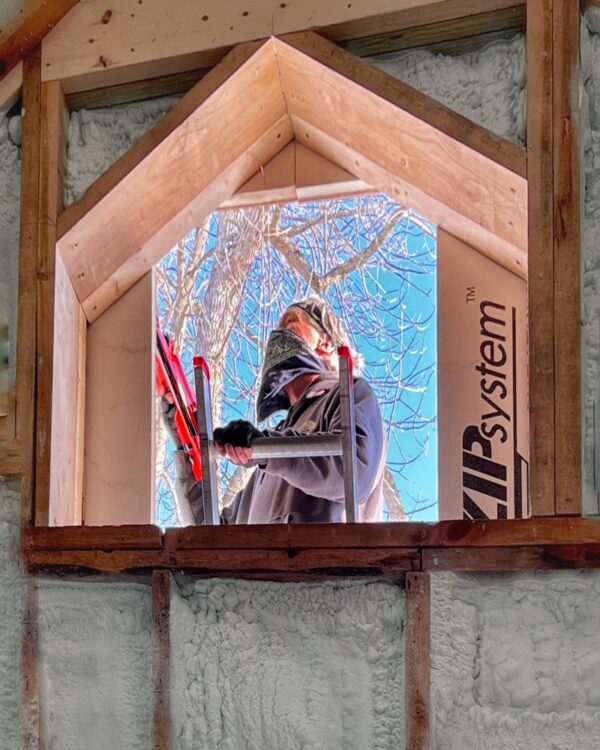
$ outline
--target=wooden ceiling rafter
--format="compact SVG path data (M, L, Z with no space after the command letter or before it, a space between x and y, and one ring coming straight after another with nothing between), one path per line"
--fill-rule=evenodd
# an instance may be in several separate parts
M0 81L12 71L46 36L65 16L72 9L78 4L79 0L26 0L16 17L16 23L12 24L5 30L0 30Z
M58 244L78 296L90 321L94 319L142 276L188 230L236 192L242 184L295 137L374 188L385 189L392 185L392 196L443 224L469 243L481 247L490 244L498 258L507 257L512 269L523 273L526 263L526 204L525 153L399 81L357 59L311 32L239 45L89 189L80 201L64 211L58 222ZM348 154L345 159L306 137L309 127L337 143ZM109 236L102 228L111 226Z

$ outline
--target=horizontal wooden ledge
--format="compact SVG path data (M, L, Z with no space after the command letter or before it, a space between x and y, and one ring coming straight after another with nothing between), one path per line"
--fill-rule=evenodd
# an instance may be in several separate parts
M29 572L46 572L54 568L107 573L122 573L161 569L193 571L200 574L212 575L217 574L257 574L268 579L270 573L283 574L298 574L318 576L393 576L420 568L420 554L416 548L358 549L350 548L293 550L252 548L210 550L190 549L171 552L164 550L50 550L30 549L25 553Z
M600 568L600 544L581 543L568 545L544 545L501 547L478 547L430 548L422 550L422 570L430 572L441 571L464 572L507 572L543 570Z
M255 549L284 550L353 548L358 549L376 549L410 547L428 548L447 547L487 547L586 544L600 544L600 519L575 518L539 518L511 520L470 521L466 520L444 521L431 524L411 522L366 524L298 524L280 525L198 526L169 529L163 534L157 526L108 526L38 527L27 529L25 533L25 546L31 550L104 550L164 549L169 554L187 550L251 550Z

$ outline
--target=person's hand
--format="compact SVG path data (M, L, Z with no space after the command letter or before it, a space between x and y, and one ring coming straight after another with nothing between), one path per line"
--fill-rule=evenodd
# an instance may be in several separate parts
M246 465L252 458L252 449L250 446L252 439L264 436L254 425L245 420L234 420L224 427L216 428L213 434L215 445L221 456L227 458L237 465Z

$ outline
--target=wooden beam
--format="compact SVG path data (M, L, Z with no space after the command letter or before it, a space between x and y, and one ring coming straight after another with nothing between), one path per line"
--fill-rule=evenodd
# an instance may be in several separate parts
M169 556L183 552L243 549L279 550L294 553L300 550L426 548L473 547L483 548L498 547L565 545L600 545L600 519L575 518L547 518L483 521L456 520L429 524L412 522L360 524L312 524L225 526L218 527L202 526L168 529L163 535L158 527L140 525L54 528L35 527L25 531L24 546L27 550L52 552L81 550L122 551L142 549L162 550Z
M287 143L292 135L281 127L285 107L271 46L250 44L237 48L204 78L148 133L87 191L82 200L67 209L59 219L59 245L80 300L85 301L104 284L113 290L108 305L124 291L114 276L125 262L133 259L138 268L128 282L130 287L168 250L167 237L174 242L191 228L192 206L202 203L205 211L213 210L230 195L263 163ZM255 163L253 149L260 151L261 160ZM108 222L112 228L110 234L103 231ZM257 86L261 91L261 97L256 97ZM156 202L157 193L164 197ZM263 154L268 139L268 152Z
M336 138L320 130L302 119L292 116L292 122L296 139L337 164L352 172L365 182L388 195L394 200L424 216L441 228L470 245L523 278L527 278L527 254L525 250L504 240L475 221L471 221L455 209L434 198L424 190L392 174L386 169Z
M387 74L362 62L312 33L305 33L274 40L283 89L293 122L304 122L372 162L395 178L404 181L470 222L522 251L526 249L527 207L524 152L512 144L497 137ZM377 183L364 177L357 168L338 161L342 166L376 187ZM296 130L296 137L302 140L302 134Z
M581 236L579 115L580 80L579 59L580 10L578 3L567 0L553 0L553 125L554 307L554 359L555 511L557 515L582 514L582 465L581 338L580 262Z
M83 444L79 411L83 406L78 400L78 384L85 375L81 371L81 350L85 350L85 331L80 324L83 313L61 259L56 252L56 227L63 200L63 176L66 159L66 142L65 125L68 115L60 81L42 83L41 110L40 180L37 286L37 350L36 441L36 524L71 525L81 523L81 479Z
M152 668L153 690L153 722L152 745L154 750L170 750L171 745L170 732L170 613L171 587L171 574L167 571L154 571L152 577Z
M438 49L439 45L452 46L458 51L466 42L474 37L483 37L487 40L491 34L525 32L525 2L518 6L498 9L460 17L453 17L435 22L421 20L421 26L403 27L398 30L386 30L372 35L340 42L343 47L353 54L362 57L384 54L418 48ZM335 41L331 32L325 32L324 36Z
M282 3L278 0L259 0L250 7L241 0L234 0L222 6L203 6L192 0L179 0L166 15L161 0L121 0L118 12L110 12L102 0L89 0L76 8L44 41L43 54L44 79L62 79L65 90L69 93L148 79L194 69L212 67L235 45L245 41L312 28L317 29L337 42L407 29L474 15L489 14L524 4L524 0L393 0L332 0L312 6L295 1Z
M21 62L11 70L12 71L0 79L0 115L6 113L18 100L22 93L23 73L23 63Z
M24 114L22 124L20 228L18 325L17 338L16 407L16 437L23 450L24 476L22 490L22 507L24 519L28 524L34 520L35 442L36 325L37 295L38 230L40 185L41 58L41 51L38 47L24 59L23 78L23 106Z
M155 77L149 79L73 93L67 96L67 104L70 111L82 109L91 109L132 103L170 95L185 94L209 71L204 68L195 70Z
M18 15L18 24L15 29L11 27L0 32L0 77L7 75L35 48L55 25L77 4L79 0L27 0L24 4L23 12Z
M406 574L405 600L406 614L405 647L405 685L406 747L412 750L430 750L430 715L430 674L431 670L430 647L430 582L428 573L415 572Z
M128 258L83 301L83 308L89 322L93 322L117 299L135 284L165 253L165 248L171 248L194 227L202 223L212 211L216 210L232 193L239 185L243 184L259 165L266 162L294 137L289 117L285 114L271 126L252 144L229 165L216 175L196 197L148 240L135 255Z
M131 525L91 527L87 526L71 527L35 527L24 530L23 545L25 549L53 550L57 549L72 550L85 549L112 550L121 548L134 549L162 549L162 536L161 531L156 525Z
M22 750L42 750L47 746L41 734L38 653L39 647L38 606L38 594L36 581L29 576L23 585L23 592L21 605L22 627L21 656L20 666L21 672L21 731L22 737L21 746Z
M532 515L576 514L581 513L580 279L580 236L578 110L579 6L566 0L529 0L527 21L528 117L529 249L530 373L531 508Z
M523 546L488 548L466 547L435 549L423 549L422 560L423 569L428 571L483 572L518 572L544 570L581 569L600 568L600 544L575 544L565 545Z
M530 504L532 516L554 515L554 471L555 455L554 432L554 351L553 258L553 202L552 124L553 120L552 61L552 0L528 0L527 37L527 59L528 81L527 108L528 197L529 213L528 229L529 245L529 316L530 444Z

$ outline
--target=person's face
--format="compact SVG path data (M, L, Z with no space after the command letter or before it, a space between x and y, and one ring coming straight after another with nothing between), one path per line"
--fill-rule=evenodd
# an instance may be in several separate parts
M317 350L324 336L318 332L310 317L301 309L292 307L284 313L279 322L278 327L290 330L298 336L313 350Z

